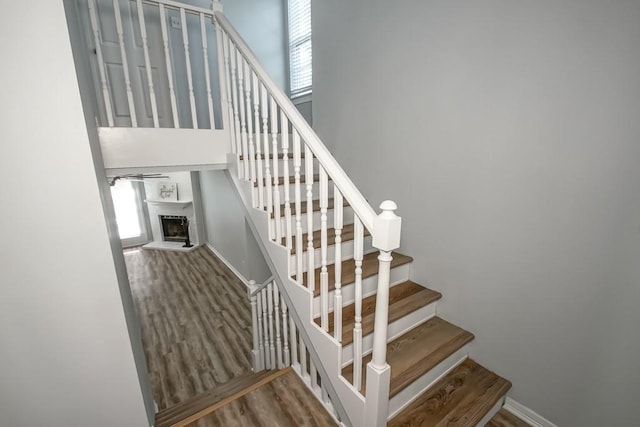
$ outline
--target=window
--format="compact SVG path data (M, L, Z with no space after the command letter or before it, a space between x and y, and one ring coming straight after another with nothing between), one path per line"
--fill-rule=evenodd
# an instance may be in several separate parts
M125 180L117 180L114 185L110 187L115 211L116 221L118 225L118 231L124 247L142 244L148 241L142 201L143 197L141 193L142 183Z
M310 0L288 0L288 7L289 50L290 74L290 82L291 96L296 97L310 93L312 89L312 53L311 30L311 7Z

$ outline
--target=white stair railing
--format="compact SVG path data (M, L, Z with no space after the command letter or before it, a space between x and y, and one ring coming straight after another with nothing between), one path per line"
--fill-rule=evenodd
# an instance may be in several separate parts
M100 89L97 93L103 112L98 124L107 127L133 127L213 129L230 127L226 121L229 116L220 112L220 96L216 97L215 86L220 79L212 71L211 63L215 58L216 53L209 41L213 28L213 13L223 9L218 1L214 1L211 10L169 0L135 0L134 5L128 0L86 0L91 38L87 41L94 50ZM105 26L113 26L106 31L117 34L118 51L107 58L102 33ZM116 117L116 99L126 99L127 113L122 112ZM177 77L186 78L186 91L176 81ZM160 105L166 106L167 113L165 117L160 116ZM141 48L135 38L135 32L140 34ZM218 63L218 73L224 70L224 63ZM137 72L137 67L144 68L144 77ZM123 77L124 87L120 87L116 81ZM222 123L216 123L216 115L223 116ZM205 88L202 93L196 93L196 86ZM177 76L177 70L184 70L183 75ZM108 64L120 65L108 69ZM152 40L150 29L157 38ZM219 88L221 94L227 88Z
M388 201L381 204L382 213L377 214L282 90L271 79L247 45L222 13L220 1L214 1L211 9L204 9L169 0L87 0L91 39L96 55L98 96L103 99L105 116L101 124L107 126L122 126L122 117L115 117L115 90L106 69L105 51L102 44L100 8L109 7L113 14L118 48L109 50L112 56L119 52L124 84L118 97L129 109L129 126L173 127L210 128L222 127L231 140L230 171L240 194L246 187L248 195L243 201L276 280L252 296L254 327L258 332L254 346L254 367L273 368L289 362L310 379L310 386L322 396L332 395L339 411L346 410L341 422L356 426L382 426L386 424L389 389L390 369L386 361L389 273L393 250L399 247L401 219L395 215L396 205ZM366 235L371 235L373 247L380 251L371 363L364 369L363 363L366 351L363 347L362 302L364 290L363 265ZM341 375L342 363L343 304L345 297L356 302L353 329L353 379L350 383ZM343 229L353 224L353 264L343 264ZM137 28L142 40L140 58L132 58L126 28ZM146 70L144 74L128 72L135 59ZM177 68L185 70L186 87L176 83ZM284 321L275 312L285 310L298 323ZM343 274L353 277L353 286L346 294ZM151 71L152 62L166 76L158 80ZM314 321L314 300L319 307L319 326ZM175 53L170 42L172 30L174 39L180 39ZM366 393L362 394L363 372L366 377ZM330 336L330 315L335 326ZM160 50L151 56L150 46ZM217 68L210 65L209 60L217 60ZM150 105L150 112L140 108ZM215 32L215 43L209 41Z
M332 338L337 345L336 360L322 360L325 365L341 363L342 288L341 278L344 268L353 268L355 280L354 369L353 383L348 387L342 387L346 380L337 368L337 376L329 378L341 399L358 402L347 394L356 394L363 404L358 407L346 408L352 425L381 426L386 425L389 394L390 368L386 361L389 278L392 251L399 247L401 219L395 215L396 204L387 200L381 205L382 213L378 216L284 93L271 79L250 49L221 12L215 12L214 17L217 33L223 45L219 62L225 65L222 87L228 87L234 96L222 98L223 105L228 105L230 124L235 127L228 133L237 140L233 143L237 175L234 179L246 182L251 190L250 207L266 213L268 230L264 236L265 242L280 245L288 251L290 261L295 249L295 266L291 281L307 288L310 300L317 294L320 300L320 329L329 333L329 315L332 308L336 327ZM362 335L362 268L365 232L371 233L373 246L380 250L372 361L366 369L366 397L361 394L363 354ZM355 266L341 266L341 236L343 225L352 218L344 218L343 202L353 211ZM302 317L302 327L311 336L317 327L306 307L295 307ZM328 258L329 222L328 209L332 205L334 209L333 219L335 248L333 260ZM334 293L330 301L330 282L328 265L335 262ZM288 262L276 268L285 272L278 275L285 280L290 279ZM256 147L262 142L263 151L252 151L247 141L255 141ZM312 216L315 202L319 204L320 218ZM247 102L242 104L236 94L245 93ZM289 161L293 166L293 177L287 176ZM316 262L315 252L319 249L321 262ZM245 125L255 117L255 127ZM310 362L309 371L313 373L316 367ZM314 346L321 346L321 342L310 342ZM306 366L306 359L301 359L301 366ZM293 157L289 158L291 141ZM279 158L283 167L280 175ZM319 229L319 238L313 233ZM251 104L250 99L260 100Z
M340 422L339 415L335 409L335 397L326 386L327 380L316 370L315 365L319 362L313 360L312 354L308 351L309 343L305 344L304 337L298 332L295 321L289 315L289 309L285 298L281 293L280 288L274 278L270 277L262 285L257 285L254 280L249 281L248 290L248 296L250 300L252 315L253 347L252 351L254 372L265 370L281 369L291 366L335 418Z

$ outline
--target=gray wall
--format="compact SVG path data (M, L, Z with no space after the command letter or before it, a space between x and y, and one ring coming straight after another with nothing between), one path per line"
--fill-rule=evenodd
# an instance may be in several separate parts
M435 1L389 3L384 1L314 1L314 127L364 193L377 206L385 197L397 200L403 220L403 250L414 256L413 279L444 292L440 315L470 329L477 337L473 356L514 382L512 397L562 426L640 425L637 401L640 376L635 368L640 347L640 312L634 307L640 299L638 257L640 253L640 195L636 187L640 179L640 120L640 48L640 3L624 1L506 2Z
M14 426L50 425L138 426L151 425L144 403L151 404L138 376L134 342L130 339L131 327L127 312L133 309L122 298L118 280L122 270L114 265L113 243L117 241L112 222L106 220L101 197L105 195L106 180L97 181L89 139L96 133L88 134L82 108L62 2L41 1L3 4L13 18L0 28L0 48L10 59L0 70L1 81L10 82L3 90L3 125L0 131L4 142L0 173L4 185L0 191L3 200L12 202L4 205L4 220L0 228L2 285L0 291L0 424ZM33 56L24 52L39 52Z
M253 51L267 71L281 89L288 93L288 56L286 42L287 38L285 16L286 18L286 0L231 0L223 1L224 13Z
M200 172L200 181L207 241L247 280L256 280L257 283L261 283L268 278L271 274L257 243L245 219L245 214L240 200L233 185L225 171L210 170Z

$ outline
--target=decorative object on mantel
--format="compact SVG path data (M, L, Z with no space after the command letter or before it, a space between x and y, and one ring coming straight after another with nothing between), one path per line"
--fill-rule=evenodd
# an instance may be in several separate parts
M118 180L142 181L146 179L166 179L170 177L157 173L153 173L151 174L132 174L120 175L112 177L107 178L110 186L114 186Z
M185 240L183 247L189 248L194 246L190 243L189 228L189 222L188 218L184 217L183 219L182 217L182 225L184 230Z
M178 197L177 184L173 182L163 182L158 184L158 191L159 199L165 201L177 201Z

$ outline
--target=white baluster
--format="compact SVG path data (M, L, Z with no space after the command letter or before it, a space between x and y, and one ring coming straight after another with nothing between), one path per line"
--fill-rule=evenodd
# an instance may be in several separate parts
M290 251L292 248L292 234L290 197L289 162L288 152L289 150L289 145L288 120L283 110L281 112L282 140L283 162L284 191L284 206L285 226L286 246Z
M262 300L263 318L263 330L264 352L265 368L269 370L273 368L272 361L270 357L270 348L269 344L270 338L269 339L268 316L267 291L263 289L260 294Z
M250 302L252 322L252 342L253 346L252 351L252 364L254 372L258 372L262 370L260 361L261 362L259 346L260 345L259 338L259 328L257 308L257 300L256 296L252 294L256 287L255 281L250 279L249 284L248 291Z
M273 189L278 183L272 179L269 157L270 148L269 147L269 140L268 121L269 113L268 96L266 88L261 84L261 107L262 127L265 162L265 175L266 199L266 205L269 221L268 223L269 227L268 233L269 239L273 240L275 236L273 221L271 220L273 211Z
M241 128L239 114L238 98L237 71L235 49L225 32L225 37L229 44L226 55L230 57L232 88L232 97L234 129L235 133L236 147L236 152L240 157L244 154L242 150L242 143ZM243 173L244 169L242 167L238 167L237 172L239 177L243 177Z
M94 42L95 46L98 65L99 75L104 103L107 117L107 121L109 128L114 126L113 114L111 102L108 85L106 77L105 68L101 42L101 36L97 19L95 0L89 0L88 5L89 10L91 27L94 38Z
M299 340L300 358L300 368L302 377L304 381L309 385L309 378L310 380L307 362L307 353L306 346L301 336Z
M217 59L219 83L221 102L222 129L228 130L230 136L232 153L236 153L234 133L232 131L230 122L232 115L231 107L229 99L229 88L230 86L228 56L224 46L224 38L222 29L214 17L214 21L216 36Z
M305 142L305 179L306 189L307 211L307 287L314 295L315 289L315 265L313 234L313 187L314 176L313 169L313 154ZM302 248L296 253L302 255Z
M293 316L289 316L290 328L290 343L291 347L290 351L291 357L291 364L294 369L300 373L300 368L298 354L298 345L297 330Z
M321 394L321 390L318 383L318 378L317 369L313 361L310 356L309 358L310 370L310 379L311 387L314 392L319 398Z
M122 64L128 103L132 125L132 127L137 127L137 119L131 82L129 72L127 55L125 45L125 44L121 13L119 5L119 0L113 0L114 10L116 25L116 30L118 35Z
M186 17L186 13L184 8L180 8L183 44L185 55L186 70L190 102L192 119L192 125L194 129L199 129L195 99L193 83L192 68L189 47L188 31Z
M245 163L248 162L249 166L250 174L249 174L252 187L253 206L255 206L255 191L253 190L253 186L256 181L255 149L253 126L251 118L252 116L251 87L251 75L253 74L250 70L248 65L244 59L242 59L244 72L244 86L246 106L247 130L248 147L249 153L248 160L245 156ZM255 86L252 89L257 90Z
M179 128L179 120L175 90L174 86L172 61L171 56L168 38L165 7L163 4L159 4L160 18L161 30L165 60L165 64L167 73L171 107L174 128Z
M280 297L279 293L278 288L274 281L273 292L274 309L275 325L275 333L276 355L277 365L280 369L284 367L283 360L282 348L280 321L281 321L280 314Z
M205 15L201 11L200 16L200 28L202 43L205 74L206 91L207 91L208 108L210 124L210 129L216 129L215 123L214 110L211 83L211 81L208 52L208 48L207 33L205 23Z
M254 97L253 95L255 138L257 162L257 183L258 203L257 207L260 209L264 209L265 205L264 198L264 186L263 163L261 143L260 122L260 86L255 72L253 75Z
M257 326L258 346L260 365L260 370L266 369L266 363L263 332L264 314L262 300L262 292L259 292L256 296ZM254 336L256 333L254 330Z
M154 127L158 128L159 126L157 104L156 96L154 88L152 73L149 54L147 34L142 0L136 0L141 36L143 47L143 53L146 71L152 115Z
M334 185L334 218L335 240L335 265L335 281L334 304L334 337L340 342L342 342L342 298L341 283L342 273L341 269L342 265L341 259L342 259L341 249L343 222L343 197L337 186Z
M354 249L355 271L355 307L354 326L353 333L354 337L353 342L354 354L353 365L354 369L353 384L356 389L360 390L362 383L362 262L363 256L364 234L363 226L359 218L354 213Z
M300 176L301 162L301 143L299 135L294 127L293 132L294 172L294 192L296 215L296 280L299 284L303 284L303 240L301 210L302 205L301 196L301 180Z
M244 70L243 72L244 59L236 49L236 59L238 82L238 101L240 113L241 137L242 141L243 161L243 175L245 180L250 180L249 161L250 154L248 149L247 118L245 108L245 104L242 99L246 83L244 80Z
M321 216L321 243L320 241L321 255L320 288L321 294L321 325L324 331L328 331L329 327L329 276L327 266L327 253L328 249L327 222L328 198L328 177L324 168L319 164L319 178L320 200L319 200Z
M283 347L283 361L284 367L290 366L291 362L290 363L289 342L288 325L289 323L288 308L285 301L283 296L281 296L282 321L283 333L282 331Z
M276 355L275 344L274 321L273 291L273 286L271 283L267 285L267 299L268 303L269 337L269 346L270 354L271 368L273 369L277 368Z
M275 241L280 245L282 241L282 231L280 217L280 193L278 184L279 180L279 175L278 160L279 154L277 138L278 134L278 107L273 97L271 97L270 104L270 123L272 139L272 149L273 167L272 172L274 184L273 193L273 212L275 228ZM283 184L287 185L289 177L283 175Z

